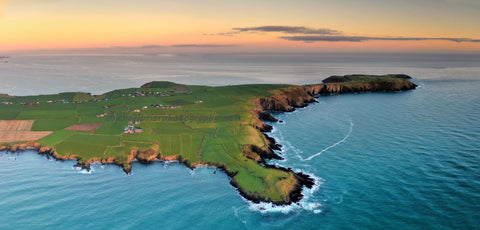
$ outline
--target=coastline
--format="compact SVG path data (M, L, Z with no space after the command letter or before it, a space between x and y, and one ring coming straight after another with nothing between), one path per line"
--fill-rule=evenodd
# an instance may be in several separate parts
M252 113L257 114L257 118L261 121L256 126L264 135L268 144L268 149L262 149L255 146L251 150L257 150L256 152L260 157L259 163L263 163L264 167L278 169L287 172L293 173L297 181L293 189L287 192L291 202L279 204L286 205L300 201L303 197L302 192L304 186L310 189L314 184L314 179L303 173L297 173L293 172L292 168L286 168L274 165L267 164L265 159L284 159L272 150L280 150L281 145L273 138L266 134L272 131L273 127L265 123L264 121L278 122L278 119L273 116L270 112L292 112L299 108L303 108L308 106L313 103L317 102L315 98L321 96L336 95L348 93L386 92L401 92L415 89L418 86L407 79L411 79L411 77L403 74L392 74L384 76L391 76L407 80L403 84L390 84L384 85L372 82L362 82L355 84L347 85L328 79L337 78L337 76L333 76L324 80L322 84L317 84L301 86L293 86L290 90L265 98L258 98L253 101L257 108ZM246 197L256 203L256 197ZM362 75L347 75L342 77L353 76L364 76ZM240 187L238 192L242 193ZM249 194L241 194L246 196Z
M315 97L336 94L364 92L394 92L415 89L416 85L406 80L403 84L381 84L378 82L358 82L352 83L336 82L299 86L292 86L273 91L271 96L255 98L252 102L254 108L251 112L255 119L254 127L260 131L263 135L266 145L265 147L259 147L252 144L248 145L244 152L245 156L255 161L263 167L281 170L290 174L296 182L289 185L289 189L286 193L285 199L280 201L273 201L268 198L257 195L241 187L235 179L238 172L228 170L228 166L222 163L203 161L191 162L179 155L164 156L160 153L154 150L139 150L135 149L131 150L129 155L124 160L112 157L108 158L94 158L86 160L81 158L77 155L72 154L60 155L51 147L45 146L37 142L30 142L5 146L0 146L0 151L9 151L13 152L25 150L36 150L38 154L45 155L61 161L66 160L77 160L75 167L80 167L83 169L90 170L90 163L113 164L120 166L128 175L132 170L131 162L137 161L144 164L150 164L156 161L175 161L183 164L191 169L198 167L213 167L222 170L231 178L230 184L236 188L242 197L255 203L264 202L269 202L278 205L288 205L300 201L303 197L302 192L304 186L311 189L314 184L314 179L307 175L302 173L296 173L290 168L286 168L268 164L267 165L266 160L275 159L282 159L282 157L274 152L274 150L280 150L281 145L273 138L266 134L272 130L272 126L268 125L263 121L279 121L268 112L291 112L298 108L302 108L316 102Z

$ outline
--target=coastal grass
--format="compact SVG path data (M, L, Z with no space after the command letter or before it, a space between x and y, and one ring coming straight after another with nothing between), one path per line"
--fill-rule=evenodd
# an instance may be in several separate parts
M54 94L46 95L24 96L15 97L11 98L0 98L0 101L4 101L13 102L14 104L27 103L35 103L37 102L44 103L48 101L52 101L63 100L72 101L76 93L72 92L67 92L65 93Z
M37 105L30 106L28 105L24 105L22 109L24 111L36 111L40 110L47 111L51 111L68 110L73 111L75 110L77 105L76 104L68 103L55 103L51 102L53 103L41 103Z
M78 123L78 118L62 118L58 119L43 119L35 120L31 129L33 131L57 131Z
M76 117L76 111L74 110L24 110L15 118L19 120L40 119L49 119L68 118L72 118Z
M54 146L58 143L68 138L74 134L79 132L64 130L60 130L38 140L38 142L46 146Z
M93 135L77 134L73 134L66 139L59 143L55 145L55 149L59 155L67 155L74 154L79 156L79 158L86 161L92 158L98 158L102 157L105 150L107 146L120 146L120 136Z
M23 108L23 106L18 104L6 105L0 104L0 120L12 120L16 118Z
M12 120L16 118L20 112L21 111L0 111L0 120Z
M77 94L76 92L72 100L76 102L87 101L94 99L95 99L95 97L88 93L78 92Z
M116 121L118 122L110 121L104 121L101 125L95 132L95 134L112 135L121 135L124 129L128 124L128 121Z
M77 104L77 115L80 116L95 116L99 114L103 114L105 112L104 109L95 102L89 102L85 103Z
M158 144L129 141L122 141L120 146L107 146L107 147L103 155L104 158L121 158L122 160L126 160L126 157L130 154L131 150L153 150L158 152L159 148Z
M157 143L160 141L160 137L153 132L152 128L144 128L142 133L138 133L127 135L122 135L121 140L122 138L122 142L125 141L140 142Z

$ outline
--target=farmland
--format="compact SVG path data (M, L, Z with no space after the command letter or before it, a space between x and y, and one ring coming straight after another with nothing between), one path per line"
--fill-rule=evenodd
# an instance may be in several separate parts
M123 167L126 172L130 172L131 168L130 162L135 159L149 163L152 159L167 160L177 160L191 167L205 164L224 169L232 178L232 184L239 188L241 194L250 199L268 201L283 204L296 200L290 196L295 189L301 188L302 183L297 174L289 170L272 167L264 167L266 156L273 154L272 145L262 131L268 131L268 127L258 118L263 109L284 111L313 100L311 95L329 88L342 89L329 83L307 86L301 86L266 84L215 87L182 85L169 82L151 82L139 88L120 89L100 95L76 92L47 95L19 97L2 97L0 107L0 146L6 146L27 141L35 141L51 149L51 154L58 157L75 156L78 162L86 168L94 161L114 163ZM129 125L135 128L136 132L128 135L122 131ZM395 78L394 81L406 85L408 80ZM258 98L267 98L260 102ZM349 83L341 82L342 86Z
M102 124L76 124L69 127L65 128L65 130L77 131L92 132L96 131L100 126Z
M7 142L28 141L32 141L37 140L52 133L51 131L43 132L34 132L30 131L31 128L35 120L0 120L0 142Z
M280 180L290 180L290 184L296 182L290 178L289 172L261 167L257 162L244 157L243 150L248 144L254 144L262 148L268 147L261 132L251 126L255 122L250 112L255 107L250 101L259 96L270 95L269 90L287 87L286 85L263 85L215 87L180 85L168 82L155 82L140 88L133 88L108 92L101 96L96 96L84 93L73 93L9 98L13 105L0 105L0 115L5 113L5 118L13 121L30 119L28 130L48 132L49 136L38 136L38 142L53 149L60 156L75 155L80 163L86 164L91 159L115 159L119 165L128 165L130 162L128 158L132 150L144 151L153 150L168 159L181 159L191 166L206 162L228 166L227 171L238 171L238 183L247 190L251 186L260 186L250 182L267 180L253 177L270 174L275 176L268 178L270 186L274 186ZM286 198L286 193L282 197L272 194L270 190L256 188L254 192L279 201ZM142 128L142 133L123 134L123 129L128 125L136 122L138 127ZM218 117L237 115L239 119L217 120L205 119L212 115ZM8 139L3 139L4 142L23 141L24 138L12 136ZM147 116L156 116L157 120L142 121ZM257 165L256 169L257 173L249 172L251 165ZM190 115L193 119L179 119L180 116ZM275 190L289 190L284 187ZM155 108L151 105L162 105Z
M34 120L0 120L0 130L3 131L28 131L31 129L32 125L34 122Z

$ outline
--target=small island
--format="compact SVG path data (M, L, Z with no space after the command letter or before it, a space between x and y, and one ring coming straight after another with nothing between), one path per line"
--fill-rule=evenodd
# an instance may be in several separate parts
M158 81L145 84L138 88L119 89L100 95L93 95L82 92L71 92L49 95L27 96L12 96L0 93L0 150L15 151L31 149L59 160L77 160L76 166L89 171L91 163L114 164L121 166L126 173L131 173L131 162L136 161L149 164L158 161L178 161L191 168L206 166L222 169L231 179L231 184L236 187L242 196L254 202L271 202L277 204L290 204L301 199L303 186L312 187L315 181L307 175L295 172L290 168L281 168L268 164L268 160L283 158L274 151L282 147L266 134L273 128L264 121L278 121L269 112L288 112L315 102L315 97L333 94L369 92L391 92L415 89L416 85L409 80L409 76L402 74L391 74L387 75L357 75L333 76L325 79L322 83L306 85L260 84L226 86L216 87L178 84L170 82Z

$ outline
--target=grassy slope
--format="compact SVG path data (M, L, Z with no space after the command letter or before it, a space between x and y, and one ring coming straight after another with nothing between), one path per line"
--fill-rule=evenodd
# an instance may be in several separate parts
M129 167L128 160L132 149L141 150L153 150L160 153L162 157L179 156L191 163L202 163L206 162L224 166L229 172L237 172L234 179L240 187L254 195L274 201L284 201L296 180L291 173L276 169L264 168L253 160L246 158L243 150L251 144L261 147L268 147L263 135L254 125L257 119L249 112L255 108L252 102L255 98L266 97L279 92L279 88L287 88L289 85L242 85L217 87L180 85L168 82L157 82L152 84L147 84L142 88L133 88L113 91L99 96L93 96L83 93L75 93L7 98L0 98L0 101L13 101L13 105L0 105L0 119L35 119L32 130L56 131L54 133L39 140L43 145L53 147L59 155L77 155L80 162L84 163L91 159L116 159L116 163ZM122 134L123 129L128 123L129 118L136 115L155 116L155 120L142 121L140 125L144 132L131 135ZM92 133L68 131L63 128L77 123L101 123L100 129ZM183 121L168 120L167 117L188 115L190 119ZM158 103L167 106L181 106L181 108L170 109L150 108ZM84 101L81 103L43 103L48 100ZM199 116L208 117L220 117L217 122L199 120ZM376 80L374 76L355 79L354 83ZM18 103L27 102L41 102L36 106L23 106ZM133 96L136 91L144 92L145 96ZM389 78L385 80L396 82L404 79ZM97 118L96 114L108 113L106 117ZM241 119L221 119L227 116L239 117ZM109 98L95 103L92 99ZM142 106L150 107L143 111ZM140 121L134 117L131 121ZM140 112L133 111L140 108Z

